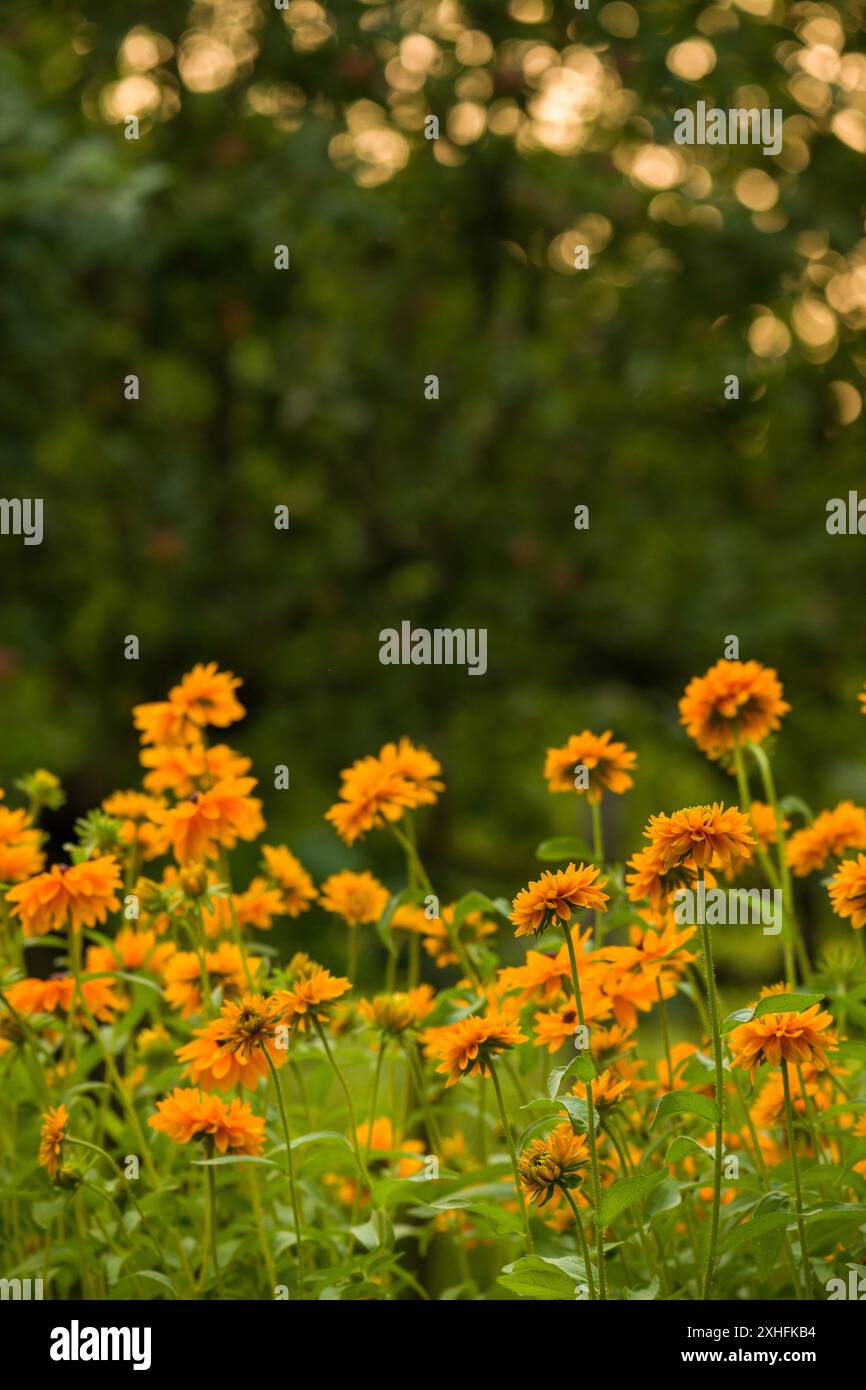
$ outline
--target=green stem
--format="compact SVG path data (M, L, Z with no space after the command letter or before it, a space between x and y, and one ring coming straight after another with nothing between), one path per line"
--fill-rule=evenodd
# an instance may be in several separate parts
M587 1115L587 1135L591 1167L593 1198L593 1212L595 1228L600 1297L601 1301L606 1301L606 1277L604 1263L603 1232L600 1224L601 1190L597 1152L594 1113L594 1104L591 1082L586 1082L584 1086ZM562 928L569 957L572 982L578 1014L579 1023L582 1029L586 1027L576 959L570 926L567 921Z
M724 1099L724 1072L721 1043L719 1006L716 991L709 926L704 922L701 926L706 975L706 983L711 1025L711 1035L715 1074L715 1097L719 1115L715 1128L713 1196L703 1292L703 1299L708 1300L711 1296L715 1268L720 1209L723 1153Z
M563 1186L561 1190L565 1196L574 1215L581 1253L585 1267L589 1292L591 1301L597 1301L597 1295L593 1278L590 1256L580 1213L569 1189Z
M224 1296L221 1273L219 1265L217 1241L216 1204L216 1183L214 1170L211 1165L207 1165L206 1171L207 1196L209 1215L209 1225L211 1252L216 1282L217 1294L221 1300Z
M342 1072L335 1058L319 1019L314 1017L314 1024L332 1069L344 1094L348 1110L350 1126L350 1136L360 1177L363 1185L371 1192L372 1187L367 1168L360 1150L357 1134L357 1124L351 1094Z
M266 1045L261 1049L270 1069L281 1120L286 1148L287 1171L296 1237L296 1251L298 1270L298 1298L302 1300L304 1296L304 1283L301 1218L297 1192L289 1127L283 1095L275 1065Z
M490 1063L490 1072L494 1085L501 1121L504 1131L510 1157L517 1198L521 1211L526 1242L527 1254L533 1254L533 1247L525 1196L520 1182L518 1162L511 1128L506 1112L500 1083L495 1065L491 1058Z
M803 1207L798 1158L796 1148L793 1121L793 1116L787 1060L782 1056L781 1063L788 1142L790 1151L797 1210L797 1221L801 1250L802 1274L805 1298L809 1299L813 1297L811 1273L803 1214Z

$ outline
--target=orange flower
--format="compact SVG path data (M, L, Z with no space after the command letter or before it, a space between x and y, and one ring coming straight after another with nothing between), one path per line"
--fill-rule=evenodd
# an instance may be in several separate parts
M244 892L233 896L233 901L238 921L241 926L250 925L264 930L271 929L274 916L286 914L285 899L279 889L270 886L264 878L255 877Z
M71 974L54 976L47 980L28 978L16 982L7 989L7 998L16 1011L25 1015L40 1013L54 1013L59 1009L67 1013L71 1010L75 994L75 980ZM106 978L82 981L81 989L88 1008L98 1022L111 1022L116 1013L126 1008L125 1002L114 993L116 981Z
M308 973L298 977L289 991L278 991L279 1002L285 1005L287 1019L304 1031L311 1020L326 1021L328 1014L328 1005L352 988L348 978L332 976L329 970L314 964Z
M195 725L202 727L210 725L224 727L242 718L246 712L233 693L243 683L230 672L219 672L216 661L206 665L198 664L169 692L169 702Z
M769 1013L738 1026L729 1034L734 1066L749 1069L753 1080L758 1067L765 1061L772 1067L778 1067L783 1059L794 1065L809 1063L819 1072L828 1068L826 1049L832 1046L830 1039L820 1035L833 1021L830 1012L823 1012L817 1003L804 1011Z
M194 1089L178 1087L157 1105L157 1114L149 1117L148 1123L153 1128L169 1136L174 1142L184 1144L201 1134L210 1137L216 1151L222 1156L230 1149L235 1153L259 1156L264 1144L264 1119L254 1115L249 1104L235 1097L228 1105L219 1096Z
M39 847L43 837L41 832L33 827L30 815L23 809L14 810L0 805L0 883L16 883L40 873L44 866L44 856Z
M777 825L780 825L783 834L790 829L790 820L782 815L778 823L772 806L759 800L752 800L750 810L751 828L761 849L766 852L777 843L778 837Z
M320 901L324 909L342 918L348 926L355 927L363 923L375 923L381 918L389 899L389 890L367 871L357 873L345 870L328 877L321 886Z
M252 762L223 743L207 748L198 743L189 746L164 744L144 749L139 756L143 767L151 769L143 778L144 787L155 793L170 791L178 798L188 797L198 790L206 789L221 781L242 778L249 772Z
M135 728L139 730L142 744L171 745L187 742L197 736L197 731L191 728L182 709L168 701L141 703L132 709Z
M820 813L811 824L793 835L787 845L787 859L795 875L802 877L815 870L823 869L830 859L840 857L846 849L866 849L866 811L849 801L843 801L831 810Z
M495 1012L484 1018L472 1015L440 1030L434 1044L433 1055L442 1059L441 1065L435 1069L440 1073L448 1073L446 1088L455 1084L461 1077L478 1073L483 1076L490 1076L491 1058L527 1040L516 1024L509 1021L503 1014Z
M267 1001L263 996L245 994L240 1003L229 1001L223 1004L219 1018L196 1030L193 1040L177 1050L177 1059L187 1064L183 1073L191 1082L208 1090L228 1091L238 1084L247 1089L255 1089L261 1079L269 1074L269 1065L263 1053L264 1048L277 1067L282 1066L288 1058L287 1048L278 1046L277 1028L286 1008L276 995Z
M524 965L517 967L506 967L498 972L498 982L503 993L520 990L519 1004L523 1004L531 1000L546 1003L555 998L570 975L570 964L567 946L563 944L555 955L528 949ZM579 961L586 943L591 936L591 929L582 934L577 927L571 929L572 941Z
M600 870L593 865L575 867L571 862L565 870L545 871L538 880L532 882L515 897L510 919L515 925L515 937L536 934L554 923L569 921L574 910L587 909L606 910L607 896L596 883Z
M572 996L556 1008L535 1013L534 1045L538 1047L547 1046L550 1053L554 1053L569 1039L575 1036L580 1023L575 1000ZM592 983L580 985L586 1026L611 1015L611 1004Z
M326 819L330 820L345 843L350 844L369 830L400 819L405 810L432 803L444 784L434 779L441 767L424 748L416 748L405 738L398 745L390 744L384 746L378 757L369 756L358 760L341 773L340 800L326 812Z
M249 795L256 783L253 778L226 778L208 790L196 793L176 806L155 812L153 817L167 829L177 861L181 864L206 858L217 859L220 846L231 849L236 845L237 839L252 840L264 829L260 801Z
M587 729L579 734L572 734L564 746L547 750L544 772L550 793L584 790L575 786L575 770L578 765L585 766L592 775L588 778L587 797L591 804L600 801L604 789L619 794L626 792L633 784L633 778L629 775L635 764L637 755L621 742L612 741L612 730L597 736Z
M67 925L73 929L105 922L109 910L117 910L121 906L115 892L121 887L120 871L114 857L105 855L72 866L54 865L51 870L16 886L7 895L8 900L16 904L11 915L20 917L26 935L42 935Z
M371 1026L388 1035L397 1036L417 1026L430 1012L433 1006L433 988L427 984L423 984L407 992L381 995L368 1000L362 998L357 1005L361 1014Z
M168 959L164 969L165 999L174 1008L178 1008L183 1019L197 1012L201 1006L201 964L199 956L194 952L177 952ZM211 985L219 984L227 992L242 993L246 987L246 972L241 951L234 943L222 942L214 951L205 953L205 962ZM246 962L247 969L255 978L263 963L259 956L249 956Z
M627 897L633 902L648 901L654 910L661 911L672 899L681 887L693 887L702 875L707 887L715 886L715 877L706 870L701 874L697 867L687 860L665 868L655 845L649 845L637 851L627 862L627 867L631 872L626 874Z
M308 909L310 905L318 896L311 877L300 862L287 847L263 845L262 851L267 873L270 879L275 882L282 891L284 904L283 911L288 915L295 918Z
M781 717L791 708L783 699L783 690L775 671L755 661L741 662L722 658L702 676L691 679L679 704L681 722L700 748L713 759L733 748L735 741L761 743L771 731L780 728Z
M583 1179L583 1171L591 1161L586 1136L574 1134L570 1123L565 1122L556 1126L544 1139L538 1138L531 1141L523 1151L518 1162L518 1171L522 1189L528 1194L531 1203L540 1207L545 1205L559 1189L578 1187Z
M856 930L861 929L866 921L866 855L860 853L856 858L843 861L829 883L828 890L832 911L841 918L851 918L851 926Z
M45 1167L52 1180L56 1179L62 1163L63 1145L71 1118L64 1104L54 1108L49 1108L43 1118L41 1129L41 1139L38 1158L39 1164Z
M713 863L723 866L740 857L749 860L755 841L751 835L748 817L732 806L725 810L724 803L691 807L675 812L671 817L664 814L652 816L645 834L651 841L661 867L665 871L684 861L702 868Z

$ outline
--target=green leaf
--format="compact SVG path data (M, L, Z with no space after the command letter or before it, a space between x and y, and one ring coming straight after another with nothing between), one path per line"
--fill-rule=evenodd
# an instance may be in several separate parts
M755 1012L753 1008L748 1007L734 1011L726 1017L721 1026L720 1032L723 1036L742 1024L752 1020Z
M487 1222L496 1236L504 1236L514 1234L523 1234L523 1222L517 1213L492 1203L478 1202L466 1204L465 1209Z
M543 841L535 850L536 858L546 862L589 861L594 861L594 853L591 847L584 841L578 838L570 837L554 837Z
M281 1166L269 1158L246 1155L238 1155L232 1156L228 1155L211 1159L201 1160L191 1160L192 1166L224 1166L238 1164L253 1163L276 1167Z
M663 1214L678 1207L682 1201L678 1184L666 1176L664 1181L652 1191L646 1203L645 1212L646 1217L650 1222Z
M573 1130L577 1133L583 1133L588 1132L588 1112L586 1102L583 1098L567 1095L557 1097L557 1103L565 1108L569 1116ZM600 1127L600 1119L597 1109L593 1106L593 1117L596 1128Z
M825 996L821 993L787 993L767 996L759 1001L754 1011L754 1019L773 1013L796 1011L803 1011L822 1001Z
M477 911L487 915L494 914L509 920L511 905L504 899L493 900L483 893L472 890L459 899L455 906L451 929L456 930L467 916Z
M401 892L391 897L383 913L376 926L377 935L382 943L391 954L396 956L398 948L390 927L391 920L396 909L400 906L408 904L418 905L423 904L427 895L421 889L406 888Z
M666 1164L676 1163L696 1150L703 1156L713 1160L715 1155L713 1150L701 1144L690 1136L682 1135L677 1137L671 1142L665 1155Z
M717 1124L721 1117L719 1107L714 1099L688 1090L679 1090L666 1093L659 1102L650 1129L654 1128L658 1121L670 1114L694 1114L713 1124Z
M795 795L787 795L778 801L778 810L781 816L785 816L791 813L801 814L808 825L815 819L811 808L803 799Z
M604 1228L611 1224L621 1213L645 1197L669 1177L664 1169L648 1175L637 1175L617 1181L604 1195L599 1212L599 1225Z
M574 1301L575 1283L564 1271L537 1256L526 1256L504 1269L498 1277L497 1282L520 1297L533 1299Z
M580 1080L589 1083L596 1077L597 1073L590 1054L586 1053L577 1056L567 1063L554 1068L548 1076L546 1085L547 1093L551 1101L556 1100L562 1083L567 1075L573 1074Z

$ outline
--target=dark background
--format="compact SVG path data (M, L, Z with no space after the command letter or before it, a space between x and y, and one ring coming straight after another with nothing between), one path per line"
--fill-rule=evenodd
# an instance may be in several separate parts
M4 783L37 764L59 772L70 796L53 829L60 842L73 816L138 776L130 706L161 697L193 662L215 660L243 677L248 719L229 738L255 760L272 841L286 840L318 876L343 865L372 865L396 886L401 865L379 836L348 853L321 819L346 764L405 732L441 757L448 790L421 830L443 900L471 886L510 895L534 873L537 840L573 826L574 800L548 796L541 774L545 749L584 727L611 728L640 754L635 791L609 808L608 843L619 858L633 851L650 812L734 794L732 781L702 758L678 725L676 703L688 678L721 657L726 634L738 635L741 654L777 668L792 706L775 752L779 786L820 807L866 793L865 726L855 698L864 681L863 538L826 535L825 502L863 483L863 417L843 423L863 399L865 295L838 278L866 263L866 60L842 70L834 52L862 50L859 3L819 7L830 30L808 29L813 5L612 4L579 14L561 0L467 0L451 14L428 3L307 5L286 17L263 2L17 4L0 6L2 229L0 448L4 495L44 497L44 544L0 537L0 759ZM682 150L671 143L677 107L750 102L784 109L787 145L777 160L752 147ZM408 618L417 626L487 627L489 672L380 666L378 631ZM598 97L583 131L558 151L538 121L548 46L593 51ZM644 146L668 148L711 179L660 189L633 172ZM608 227L589 270L573 273L554 247L590 214ZM700 36L713 46L717 64L701 81L682 80L665 61L673 45ZM422 84L400 64L401 40L421 32L437 43L439 59ZM769 212L743 206L736 181L750 167L773 177L779 198ZM498 125L523 127L460 143L466 95ZM787 329L787 350L763 356L751 326L769 312ZM160 62L135 73L129 31L157 45ZM425 112L440 117L440 159L419 128ZM121 114L140 110L140 139L125 140ZM291 791L271 790L275 763L289 764ZM461 29L491 37L489 62L461 61L485 48ZM273 507L290 506L291 531L274 530ZM139 635L141 660L124 661L124 636ZM123 400L129 372L141 377L141 401ZM739 374L740 400L724 401L724 376ZM573 530L576 504L590 505L590 530ZM289 245L291 270L273 269L275 245ZM440 400L423 399L427 374L440 376Z

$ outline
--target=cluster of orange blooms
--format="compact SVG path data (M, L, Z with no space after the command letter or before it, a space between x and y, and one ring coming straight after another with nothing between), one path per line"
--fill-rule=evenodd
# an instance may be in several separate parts
M112 792L69 862L45 868L36 797L29 811L0 808L0 875L3 879L5 960L13 970L0 993L12 1021L0 1037L0 1056L12 1055L34 1026L52 1049L73 1029L93 1032L130 1008L135 975L155 982L169 1013L143 1021L134 1038L138 1057L175 1053L178 1083L147 1118L151 1129L181 1145L197 1140L217 1154L262 1155L268 1114L254 1112L253 1104L299 1046L331 1050L344 1034L365 1030L375 1052L403 1049L425 1101L469 1077L497 1079L511 1051L524 1045L591 1061L591 1072L571 1079L568 1098L590 1097L601 1122L598 1136L559 1118L546 1135L528 1140L515 1162L518 1191L559 1231L589 1209L588 1172L604 1187L633 1171L647 1101L686 1086L713 1093L696 1044L668 1041L652 1075L635 1055L640 1017L664 1011L686 981L698 988L696 926L678 926L671 904L679 887L739 875L776 849L795 878L834 868L828 887L831 910L859 930L866 922L866 853L843 859L848 850L866 850L866 811L846 800L795 832L774 801L706 804L653 815L619 882L606 875L601 857L543 872L515 894L509 916L515 940L558 929L561 943L528 949L520 964L492 965L485 947L502 927L502 908L422 907L430 889L416 847L413 811L432 805L444 789L439 762L405 737L347 768L326 819L348 846L375 829L391 830L405 855L410 889L397 898L368 870L331 873L320 886L286 845L262 845L259 871L243 891L233 889L228 854L240 841L255 842L266 828L249 760L225 743L208 743L207 728L225 729L244 715L237 678L212 664L195 666L163 701L135 707L144 789ZM725 1144L733 1150L760 1143L762 1164L783 1157L781 1072L790 1063L793 1106L803 1115L838 1104L844 1067L831 1059L838 1042L831 1013L817 1004L746 1017L725 1039L732 1065L755 1077L763 1065L770 1069L749 1105L748 1124L725 1127ZM689 684L680 704L681 721L699 748L730 771L743 750L766 739L788 709L776 673L756 663L723 660ZM367 998L350 997L355 980L331 972L300 949L284 964L271 964L250 939L281 916L295 920L315 906L343 922L356 942L360 928L385 922L392 946L385 991ZM582 731L547 753L543 772L551 792L584 791L590 807L632 788L638 758L609 732ZM357 1177L326 1179L348 1205L370 1201L363 1160L400 1150L399 1177L418 1173L422 1144L375 1110L349 1134L360 1162ZM58 1181L76 1108L64 1095L44 1116L39 1162ZM25 945L64 930L70 934L69 964L46 980L23 972ZM396 986L401 941L423 942L432 970L458 969L458 980L439 989L421 980L413 946L404 989ZM428 1118L426 1140L454 1168L473 1166L462 1128L439 1134ZM604 921L615 893L626 940L607 942ZM66 1047L51 1080L62 1088L75 1081L75 1058ZM121 914L116 934L80 944L82 935L107 923L110 914ZM127 1063L125 1105L148 1072ZM466 1215L455 1212L436 1221L465 1227ZM588 774L582 788L572 776L578 766Z

